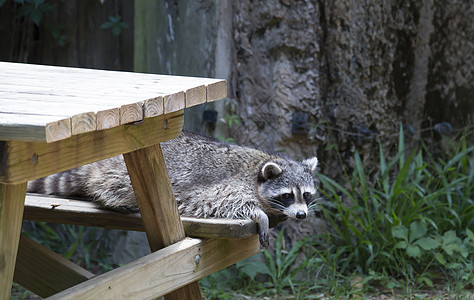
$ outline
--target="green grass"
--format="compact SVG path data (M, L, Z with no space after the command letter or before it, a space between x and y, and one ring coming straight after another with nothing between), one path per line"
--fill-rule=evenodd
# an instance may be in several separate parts
M323 209L326 219L331 225L333 230L329 243L336 246L338 250L339 271L343 274L359 274L365 277L366 285L370 287L372 283L381 284L388 288L400 288L407 290L433 286L438 282L447 283L455 292L472 287L474 280L474 210L473 193L474 189L473 146L467 146L466 138L461 139L460 144L453 144L453 152L442 158L435 159L422 149L405 153L403 132L400 136L398 153L392 161L386 162L384 154L380 147L379 175L372 184L366 179L359 154L355 153L355 171L344 186L323 175L319 176L327 202Z

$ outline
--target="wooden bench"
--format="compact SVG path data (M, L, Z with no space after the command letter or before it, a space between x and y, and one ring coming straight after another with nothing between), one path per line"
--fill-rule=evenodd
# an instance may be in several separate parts
M181 286L190 280L194 281L239 261L243 255L247 255L255 249L249 249L245 239L252 239L257 232L255 222L248 220L202 219L181 217L186 236L191 237L178 245L160 250L140 260L141 268L136 267L134 277L128 274L128 270L121 272L107 273L96 279L103 283L99 284L90 282L85 289L79 292L71 293L64 297L60 294L50 299L72 299L80 296L97 297L102 293L101 289L108 289L108 285L120 278L129 282L136 282L138 286L149 279L146 270L150 268L149 264L159 269L166 265L166 273L161 273L161 281L156 293L165 294ZM25 236L21 236L14 278L15 282L43 297L51 296L70 287L94 277L94 275L31 240ZM70 199L33 194L27 194L25 202L24 220L40 221L138 231L145 231L140 213L126 214L98 208L96 204L89 201ZM208 264L201 272L197 272L197 265ZM175 278L174 274L180 272L182 280ZM220 257L221 250L227 257ZM188 260L194 256L194 263ZM182 253L192 251L192 255ZM183 276L183 271L189 274ZM168 282L168 277L174 279ZM44 254L38 257L38 253Z
M180 219L159 143L176 137L181 132L184 120L183 111L187 107L227 97L225 80L156 75L32 65L0 62L0 300L9 299L12 279L41 296L50 299L154 299L162 295L167 299L201 299L197 280L260 251L255 223L247 221ZM145 231L152 253L128 264L101 275L96 276L21 234L21 223L23 219ZM81 201L25 194L28 181L120 154L124 156L140 210L142 214L122 214L97 208L93 203Z

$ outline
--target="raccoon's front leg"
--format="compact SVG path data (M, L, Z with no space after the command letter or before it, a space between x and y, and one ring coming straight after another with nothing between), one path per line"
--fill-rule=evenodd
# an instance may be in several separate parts
M258 227L259 239L261 244L264 248L268 249L269 245L269 219L268 217L263 210L259 209L258 208L256 212L252 218L256 223L257 221Z

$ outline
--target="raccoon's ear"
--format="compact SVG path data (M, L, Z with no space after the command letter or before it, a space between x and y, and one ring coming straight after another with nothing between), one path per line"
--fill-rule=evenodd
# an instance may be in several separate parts
M316 157L312 157L312 158L307 159L301 162L305 167L309 168L310 172L314 172L316 169L318 165L318 159Z
M282 173L282 169L281 168L277 163L272 162L268 162L262 167L260 175L263 180L266 180L275 178L281 174Z

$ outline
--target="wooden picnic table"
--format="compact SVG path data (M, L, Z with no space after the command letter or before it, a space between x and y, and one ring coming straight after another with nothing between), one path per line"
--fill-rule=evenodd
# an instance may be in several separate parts
M154 299L162 294L167 299L200 299L200 291L196 280L259 252L259 244L254 222L249 221L180 219L159 143L177 137L181 132L184 120L183 111L188 107L225 98L227 93L226 80L35 65L0 62L0 300L9 299L13 280L42 297L50 299ZM24 219L145 231L152 253L126 265L97 276L21 234L21 224ZM42 195L28 195L25 202L27 181L121 154L126 162L141 214L126 215L99 209L93 203L46 197Z

